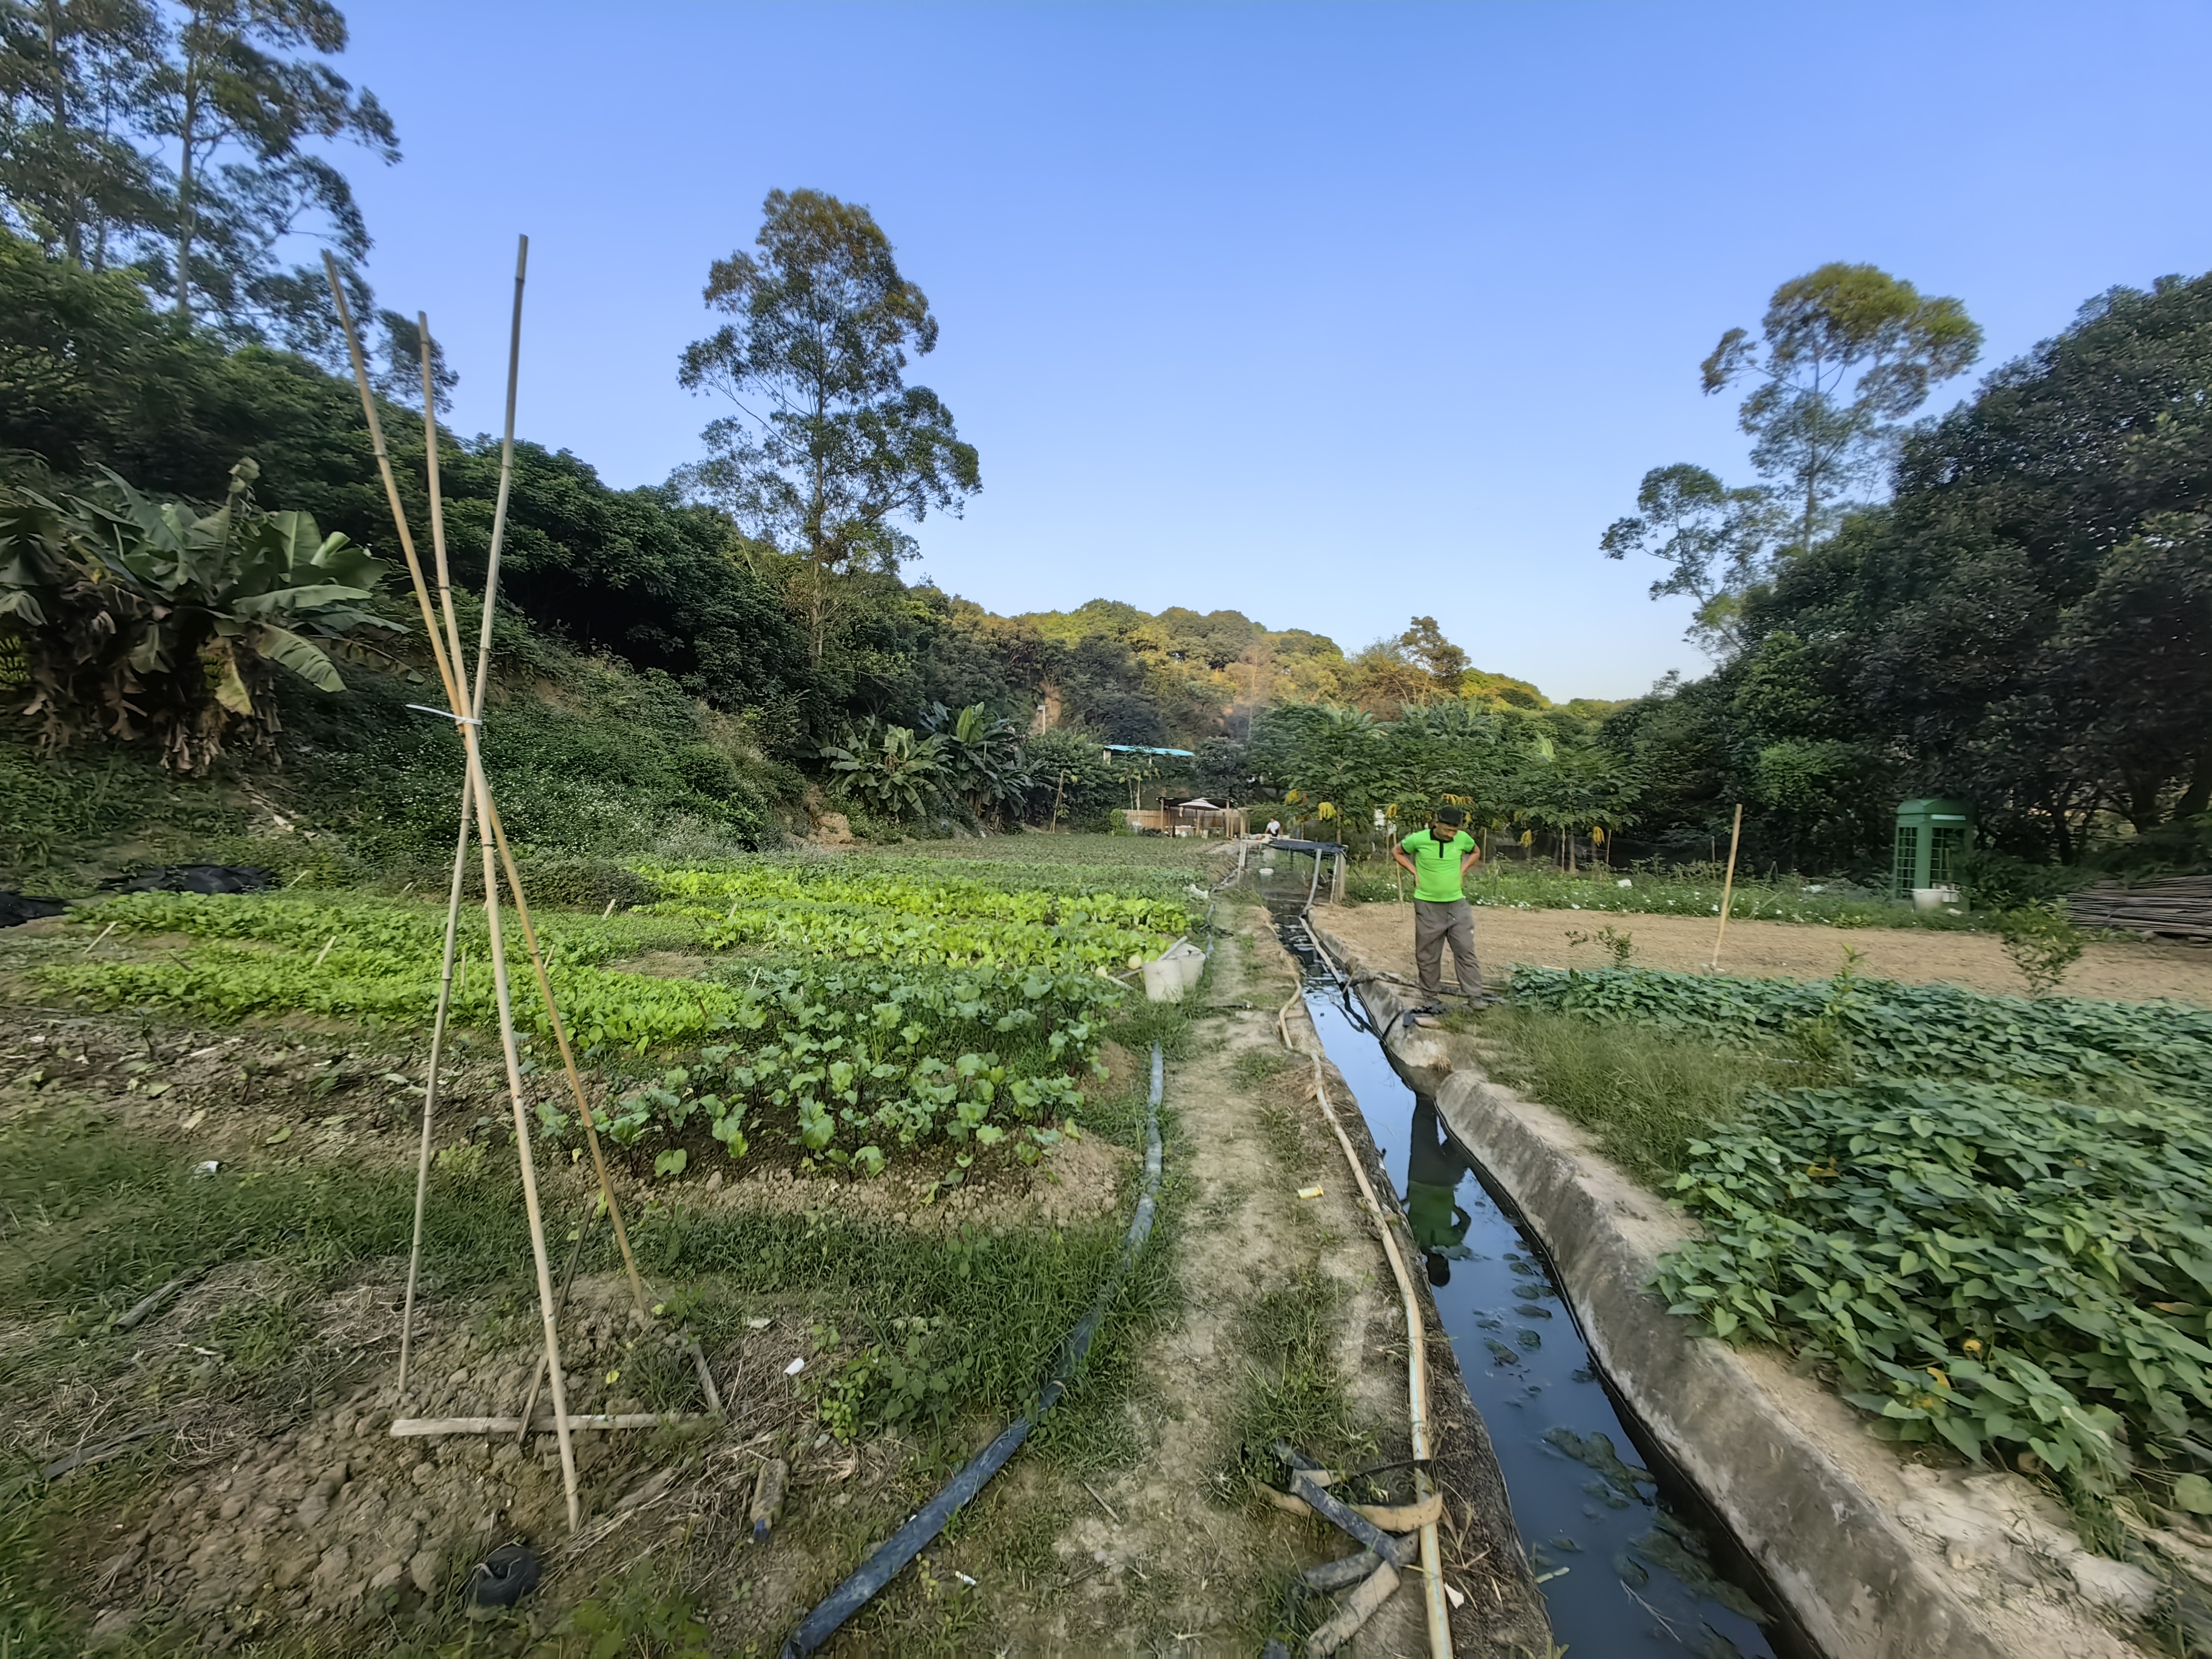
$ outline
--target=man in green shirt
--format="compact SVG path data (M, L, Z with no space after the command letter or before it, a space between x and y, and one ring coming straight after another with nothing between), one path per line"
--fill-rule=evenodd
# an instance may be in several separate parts
M1484 994L1473 939L1471 908L1462 890L1464 874L1481 856L1479 847L1464 828L1465 815L1458 807L1439 807L1430 827L1407 836L1393 852L1394 860L1414 875L1415 960L1422 992L1431 1000L1442 996L1441 965L1443 944L1449 939L1461 994L1480 1002Z

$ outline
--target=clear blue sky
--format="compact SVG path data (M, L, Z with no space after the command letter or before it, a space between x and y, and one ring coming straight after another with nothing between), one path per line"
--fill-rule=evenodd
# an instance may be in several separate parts
M714 406L676 386L676 354L708 325L698 296L709 260L750 241L769 188L815 186L871 206L943 321L940 349L916 366L981 450L985 487L962 520L921 526L922 571L1002 613L1115 598L1143 606L1229 607L1357 646L1431 612L1480 665L1535 680L1552 696L1634 695L1669 667L1701 672L1680 605L1646 599L1651 570L1603 562L1595 542L1650 465L1692 459L1747 483L1731 400L1700 397L1695 368L1728 325L1754 325L1775 284L1828 259L1869 260L1966 305L1988 331L1987 368L2061 328L2090 294L2212 265L2212 131L2203 118L2212 19L2204 4L1048 6L356 3L345 71L393 111L407 158L393 170L350 162L378 244L370 269L385 303L427 309L463 377L453 422L465 432L496 428L514 233L533 239L520 422L525 435L576 451L618 486L657 481L692 456Z

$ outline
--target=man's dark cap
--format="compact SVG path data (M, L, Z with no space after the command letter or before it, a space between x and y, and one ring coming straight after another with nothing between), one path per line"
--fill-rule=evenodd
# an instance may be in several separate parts
M1437 821L1455 827L1462 825L1465 821L1465 814L1462 809L1453 806L1443 806L1437 811L1436 817Z

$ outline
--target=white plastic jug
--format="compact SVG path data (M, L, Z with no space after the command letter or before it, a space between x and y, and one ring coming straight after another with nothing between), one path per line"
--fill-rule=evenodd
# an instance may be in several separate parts
M1144 964L1143 974L1148 1000L1155 1002L1181 1002L1186 992L1196 986L1203 973L1206 962L1205 953L1186 940L1179 940L1159 957Z
M1178 964L1164 957L1146 963L1142 968L1143 981L1148 1001L1180 1003L1182 999L1186 985Z
M1204 951L1186 940L1180 941L1164 953L1163 960L1174 963L1181 975L1183 988L1187 991L1196 987L1203 975L1206 959Z

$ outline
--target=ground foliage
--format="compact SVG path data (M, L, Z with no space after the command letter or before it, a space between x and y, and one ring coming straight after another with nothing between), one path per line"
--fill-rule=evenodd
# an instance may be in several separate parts
M1756 1094L1744 1127L1691 1145L1693 1162L1674 1187L1707 1233L1666 1258L1658 1283L1676 1312L1702 1316L1721 1336L1742 1333L1822 1354L1838 1368L1847 1400L1877 1416L1877 1431L1903 1441L1941 1438L1972 1458L1990 1447L2032 1450L2048 1467L2098 1486L2131 1465L2174 1479L2212 1465L2212 1358L2205 1317L2212 1307L2211 1123L2201 1109L2166 1100L2145 1107L2079 1104L1996 1084L1898 1082Z
M1522 966L1513 971L1513 997L1516 1004L1603 1019L1630 1020L1747 1046L1810 1042L1826 1058L1859 1071L1899 1077L1973 1079L2039 1089L2148 1089L2179 1097L2212 1089L2212 1013L2183 1004L2120 1002L2084 998L2030 999L1990 995L1951 986L1863 979L1848 971L1826 981L1738 978L1651 969L1566 970Z
M1131 953L1152 954L1188 924L1184 902L1067 882L1042 892L918 862L855 874L837 865L648 866L644 878L678 896L621 917L550 914L539 923L547 969L568 1032L588 1057L665 1049L678 1063L594 1111L598 1127L619 1146L655 1155L659 1172L676 1175L718 1146L738 1159L766 1130L811 1158L874 1175L897 1150L946 1139L971 1152L1009 1139L1025 1161L1071 1130L1093 1075L1107 1012L1133 994L1103 970ZM374 1029L421 1026L435 1004L445 915L434 905L357 896L137 894L82 911L78 925L138 937L181 936L192 944L147 958L63 962L38 969L42 983L94 1002L227 1021L290 1012L361 1021ZM498 1005L484 916L463 912L453 1017L465 1025L495 1025ZM509 922L505 952L519 1026L550 1036L518 927ZM645 951L690 951L704 976L667 976L619 965ZM556 1139L575 1132L569 1113L550 1102L539 1107L542 1128ZM715 966L708 952L765 945L769 951Z
M1830 1086L1749 1089L1731 1115L1689 1141L1671 1190L1704 1225L1704 1235L1664 1257L1658 1284L1677 1313L1703 1317L1717 1334L1773 1341L1833 1365L1850 1401L1876 1415L1876 1432L1904 1441L1940 1439L1969 1456L2025 1452L2091 1493L2130 1472L2185 1509L2206 1489L2194 1479L2212 1465L2212 1122L2201 1104L2212 1078L2212 1013L2177 1005L2018 998L1839 976L1815 984L1625 969L1587 973L1522 968L1513 978L1516 1005L1603 1021L1631 1021L1793 1062Z
M1633 874L1603 872L1572 877L1540 866L1492 860L1476 868L1463 883L1466 896L1477 906L1530 909L1579 909L1602 913L1718 916L1724 876L1721 868L1702 863L1662 872L1639 867ZM1730 892L1729 915L1736 919L1815 924L1838 927L1943 927L1966 925L1960 915L1921 912L1846 882L1810 883L1790 878L1771 880L1739 876ZM1380 890L1370 874L1360 896L1372 899L1401 890L1399 885Z

